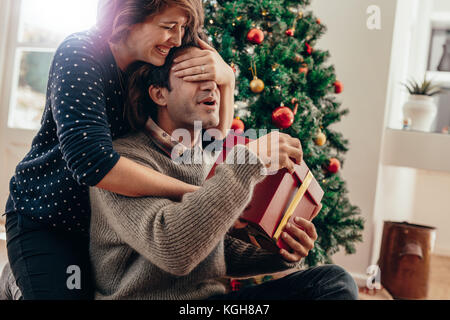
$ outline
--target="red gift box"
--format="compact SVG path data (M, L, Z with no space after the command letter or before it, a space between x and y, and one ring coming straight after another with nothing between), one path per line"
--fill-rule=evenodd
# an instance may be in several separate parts
M322 207L321 202L324 192L303 160L300 165L294 164L294 173L292 174L285 168L280 170L275 174L266 176L266 178L254 187L253 196L249 204L240 217L243 220L249 224L245 227L240 229L231 229L230 234L238 238L253 244L259 247L267 249L273 252L278 252L280 248L290 250L289 246L282 240L281 235L284 228L288 222L294 224L293 219L297 216L311 221L319 212ZM233 146L237 144L246 144L252 140L241 136L229 135L224 143L224 148L210 172L207 178L210 178L214 173L216 165L222 163Z

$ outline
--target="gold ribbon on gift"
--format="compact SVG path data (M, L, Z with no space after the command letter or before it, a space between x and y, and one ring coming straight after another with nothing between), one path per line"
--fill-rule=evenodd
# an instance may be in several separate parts
M284 215L279 225L278 226L273 238L276 241L278 241L283 230L285 226L294 212L294 211L299 203L303 197L309 186L312 181L313 177L311 171L309 171L300 187L296 193L294 197Z

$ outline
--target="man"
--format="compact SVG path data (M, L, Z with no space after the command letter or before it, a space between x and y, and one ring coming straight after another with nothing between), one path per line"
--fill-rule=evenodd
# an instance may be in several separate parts
M284 278L228 294L219 278L226 276L241 277L281 271L297 267L301 258L305 257L313 246L317 235L313 223L303 220L286 228L285 239L293 251L283 250L275 254L233 238L226 233L235 223L251 199L253 186L262 180L270 151L278 151L279 168L292 166L292 157L299 163L302 155L299 141L285 134L274 133L259 139L248 146L238 145L231 150L225 163L218 166L213 177L205 181L211 165L193 160L201 149L200 136L193 123L200 120L204 129L216 126L219 120L220 93L214 81L192 82L182 80L183 71L170 71L173 60L182 55L187 56L199 48L189 47L176 50L167 57L165 65L159 68L141 64L133 74L129 82L131 102L127 114L132 126L140 130L115 141L114 148L122 155L162 173L200 187L197 191L185 194L180 203L167 198L151 197L131 198L93 187L90 194L92 212L90 250L94 270L97 299L357 299L357 287L348 273L338 266L328 265L296 272ZM176 137L181 129L187 133L181 143ZM275 136L277 144L268 143Z

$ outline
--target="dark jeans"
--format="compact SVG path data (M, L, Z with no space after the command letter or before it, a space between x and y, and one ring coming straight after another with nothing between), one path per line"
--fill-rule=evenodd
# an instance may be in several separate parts
M82 236L52 229L43 224L38 223L15 212L11 212L6 214L6 231L8 256L10 265L17 284L24 300L80 300L93 299L94 291L89 256L89 240Z
M210 297L209 300L358 300L358 288L351 275L342 268L336 265L325 265L314 267L293 273L280 279L269 281L261 284L243 288L238 291L234 291L224 294Z

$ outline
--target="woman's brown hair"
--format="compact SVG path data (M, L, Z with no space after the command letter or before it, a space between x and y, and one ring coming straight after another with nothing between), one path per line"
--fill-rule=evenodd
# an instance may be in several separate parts
M100 0L98 5L97 22L97 26L104 37L113 43L117 43L124 39L128 36L129 28L133 25L142 23L149 17L160 13L170 6L175 6L185 11L188 17L188 21L185 34L182 42L186 43L194 41L198 34L203 33L204 13L202 5L202 0Z

